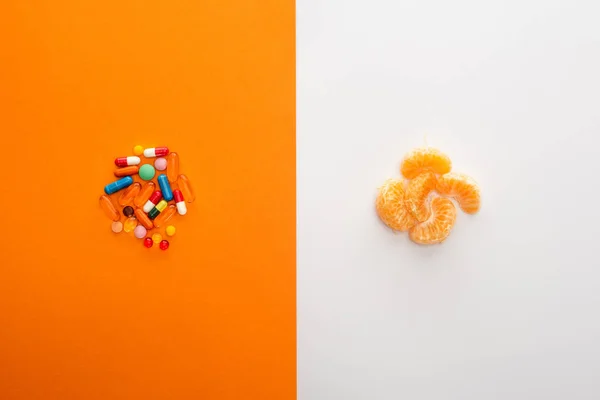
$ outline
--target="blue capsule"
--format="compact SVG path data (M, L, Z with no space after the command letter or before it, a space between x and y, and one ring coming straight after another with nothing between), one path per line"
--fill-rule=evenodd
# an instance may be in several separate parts
M167 176L164 174L162 174L158 176L157 180L162 193L163 197L166 201L169 201L173 199L173 194Z
M132 176L128 176L121 179L111 183L105 186L104 190L107 195L108 195L112 194L129 186L134 182Z

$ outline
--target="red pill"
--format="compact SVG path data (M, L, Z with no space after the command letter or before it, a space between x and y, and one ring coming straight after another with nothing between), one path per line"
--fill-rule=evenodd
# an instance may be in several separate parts
M136 165L140 164L141 160L139 157L135 156L130 156L128 157L120 157L115 159L115 165L119 167L124 167Z
M144 246L147 248L151 248L153 245L153 241L150 237L146 237L143 242Z
M162 197L162 193L161 192L157 190L150 197L146 203L143 208L143 211L147 213L149 212L158 204Z
M169 153L169 149L166 147L157 147L155 148L148 148L144 150L144 156L148 158L158 157L162 157L167 155Z
M161 241L159 246L161 250L167 250L169 247L169 242L167 240L163 240Z

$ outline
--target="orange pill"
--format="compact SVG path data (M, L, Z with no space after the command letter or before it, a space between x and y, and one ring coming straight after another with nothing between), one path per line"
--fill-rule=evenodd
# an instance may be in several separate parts
M154 220L154 224L156 227L160 227L164 225L173 217L176 212L176 206L174 205L170 205L159 214Z
M170 183L174 183L177 181L179 174L179 157L177 153L172 152L167 155L167 177Z
M149 230L153 228L153 224L152 219L151 221L145 212L144 214L143 209L139 208L135 210L135 216L140 223L142 225L147 229Z
M113 174L117 177L121 177L133 175L138 173L140 167L136 166L129 166L127 167L116 169Z
M178 187L182 191L184 198L188 203L192 203L195 199L195 195L191 185L191 183L188 178L184 175L182 174L183 175L179 175L177 182Z
M149 198L151 194L155 191L155 184L152 182L147 182L142 188L134 200L134 203L136 207L143 207Z
M108 218L109 218L114 221L119 221L120 217L119 213L116 209L114 205L109 197L105 195L101 195L103 196L100 196L99 201L100 206Z
M141 188L141 184L136 182L128 187L129 188L125 189L119 198L119 203L121 206L125 206L132 202L139 192Z

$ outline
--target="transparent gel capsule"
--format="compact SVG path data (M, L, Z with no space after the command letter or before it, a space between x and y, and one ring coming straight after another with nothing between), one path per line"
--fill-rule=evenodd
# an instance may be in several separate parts
M99 203L101 208L107 217L114 221L118 221L120 217L120 215L109 197L105 195L101 195L99 199Z
M178 178L177 182L178 188L182 191L184 198L188 203L192 203L195 199L195 195L189 179L185 175L181 174Z
M123 192L119 198L119 204L122 206L126 206L126 205L130 204L140 191L141 187L140 183L136 182L130 186L125 190Z

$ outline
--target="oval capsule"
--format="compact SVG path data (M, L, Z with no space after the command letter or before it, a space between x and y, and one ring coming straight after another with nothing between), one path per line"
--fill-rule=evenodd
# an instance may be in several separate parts
M107 217L114 221L119 221L120 217L120 215L118 211L114 205L109 197L105 195L101 195L99 199L99 203L101 208Z
M182 174L178 176L177 184L179 188L182 192L185 198L188 203L192 203L195 199L195 195L190 181L187 177L186 175Z
M121 206L125 206L132 202L135 197L139 192L141 188L141 184L137 182L127 188L120 196L118 201Z
M146 183L145 183L140 191L134 200L134 205L137 207L143 207L145 203L146 203L150 196L155 190L155 184L152 182L148 182Z
M127 166L129 167L120 168L114 171L114 175L117 177L121 177L133 175L139 172L139 167L137 166Z
M177 210L179 215L185 215L187 212L187 208L181 190L177 189L173 191L174 199L176 204Z
M167 176L170 183L174 183L177 181L179 173L179 155L175 152L171 152L167 157Z
M129 186L134 182L132 176L128 176L121 179L111 183L105 186L104 190L107 195L108 195L112 194Z
M148 230L152 229L154 225L152 221L148 216L148 215L144 213L142 209L139 208L135 210L135 216L140 223L142 225Z
M169 205L167 208L160 212L160 213L154 220L154 226L159 227L163 226L171 220L171 218L175 215L176 211L176 206L174 205Z
M160 191L158 190L154 192L153 193L143 207L143 211L147 213L149 213L156 205L162 199L162 195Z
M148 217L152 220L153 220L166 208L168 203L163 199L148 213Z
M173 199L173 195L172 190L167 177L165 174L162 174L158 176L157 180L160 188L162 192L163 198L168 201L172 200Z
M129 166L136 165L140 164L141 160L139 157L135 156L131 156L127 157L119 157L115 159L115 165L119 167L124 167Z
M158 147L154 148L149 148L145 149L143 153L145 157L149 158L158 157L162 157L166 156L169 152L169 149L166 147Z

